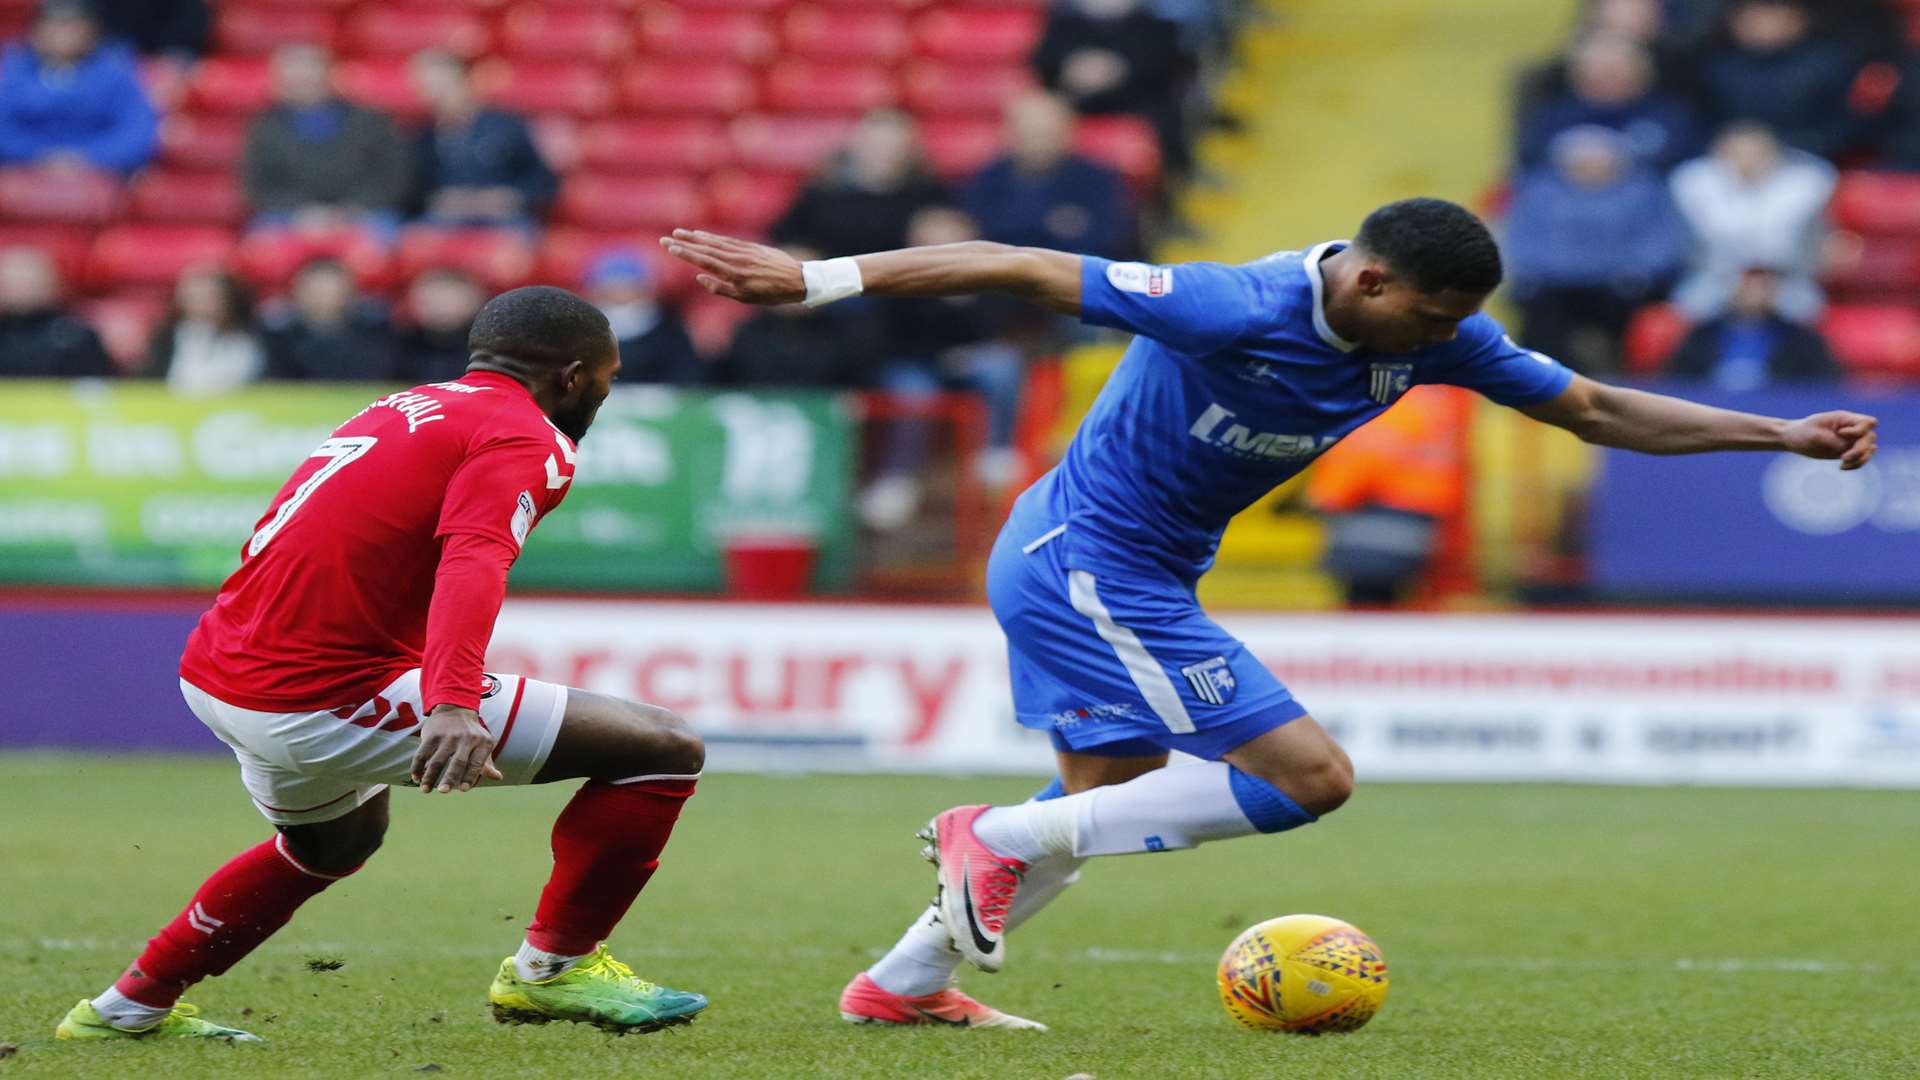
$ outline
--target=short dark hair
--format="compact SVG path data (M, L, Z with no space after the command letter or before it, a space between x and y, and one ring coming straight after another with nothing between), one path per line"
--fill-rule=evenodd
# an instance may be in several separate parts
M468 347L471 352L487 352L558 368L575 361L592 362L608 347L611 331L607 317L590 302L567 290L550 286L530 286L507 291L488 301L477 313L469 334Z
M1449 201L1432 198L1411 198L1390 203L1375 210L1364 220L1353 244L1386 262L1393 271L1408 278L1420 292L1431 293L1453 290L1476 294L1487 294L1500 285L1504 273L1497 243L1483 222L1467 209Z

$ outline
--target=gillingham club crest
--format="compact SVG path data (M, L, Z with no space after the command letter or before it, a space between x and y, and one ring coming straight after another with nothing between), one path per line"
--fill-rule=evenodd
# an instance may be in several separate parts
M1236 682L1226 659L1218 656L1180 669L1199 701L1213 705L1223 705L1232 700L1237 686Z
M1373 399L1384 404L1390 404L1410 388L1413 364L1405 362L1379 362L1370 365L1370 394Z

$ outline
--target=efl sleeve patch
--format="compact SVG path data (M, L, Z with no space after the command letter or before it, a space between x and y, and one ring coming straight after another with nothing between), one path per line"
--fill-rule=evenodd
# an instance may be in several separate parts
M510 530L517 546L523 547L534 521L535 513L535 505L529 491L522 491L518 497L515 510L510 523Z
M1156 266L1134 262L1109 264L1105 272L1110 284L1118 290L1153 297L1163 297L1173 292L1173 268L1165 266Z

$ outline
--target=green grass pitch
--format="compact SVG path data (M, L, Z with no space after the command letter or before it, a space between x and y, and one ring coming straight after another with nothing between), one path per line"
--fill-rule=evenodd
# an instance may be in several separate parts
M1053 1024L1050 1034L854 1028L836 1019L837 990L895 936L932 890L910 834L933 812L957 802L1022 798L1036 783L1009 779L715 775L701 785L654 881L612 943L643 975L710 994L715 1005L691 1028L619 1039L576 1025L506 1028L490 1021L483 994L495 965L516 944L547 866L546 833L568 787L429 797L398 791L388 846L365 871L322 896L236 971L191 993L209 1016L264 1033L268 1046L62 1044L50 1037L61 1012L111 979L219 860L266 835L227 762L200 758L0 756L7 810L0 836L0 1039L0 1077L164 1077L525 1076L1006 1078L1127 1077L1787 1077L1920 1076L1920 801L1911 793L1364 784L1351 806L1311 829L1186 852L1096 861L1082 883L1010 942L1009 969L964 981L986 1001ZM1235 1028L1216 1002L1211 964L1236 931L1263 918L1302 910L1346 917L1378 938L1392 966L1392 998L1368 1029L1343 1038L1260 1035ZM309 971L314 959L341 960L336 971Z

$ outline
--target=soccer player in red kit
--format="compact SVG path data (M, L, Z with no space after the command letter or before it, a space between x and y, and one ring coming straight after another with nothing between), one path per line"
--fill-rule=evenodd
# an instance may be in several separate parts
M649 878L705 762L703 742L668 711L512 675L486 674L481 666L513 563L532 528L562 501L573 479L576 451L620 366L615 338L602 312L566 290L534 286L496 296L475 317L466 376L381 397L336 429L291 476L243 545L242 561L187 641L180 687L192 711L234 750L248 794L277 832L217 870L111 988L75 1006L57 1028L59 1038L208 1037L253 1041L257 1036L202 1020L178 998L191 983L223 973L284 925L302 903L359 869L378 848L388 823L389 784L417 784L423 792L464 792L485 781L520 784L586 779L552 827L553 869L519 952L504 961L487 995L499 1021L579 1020L625 1032L686 1022L707 1005L705 997L652 984L609 956L603 943Z

